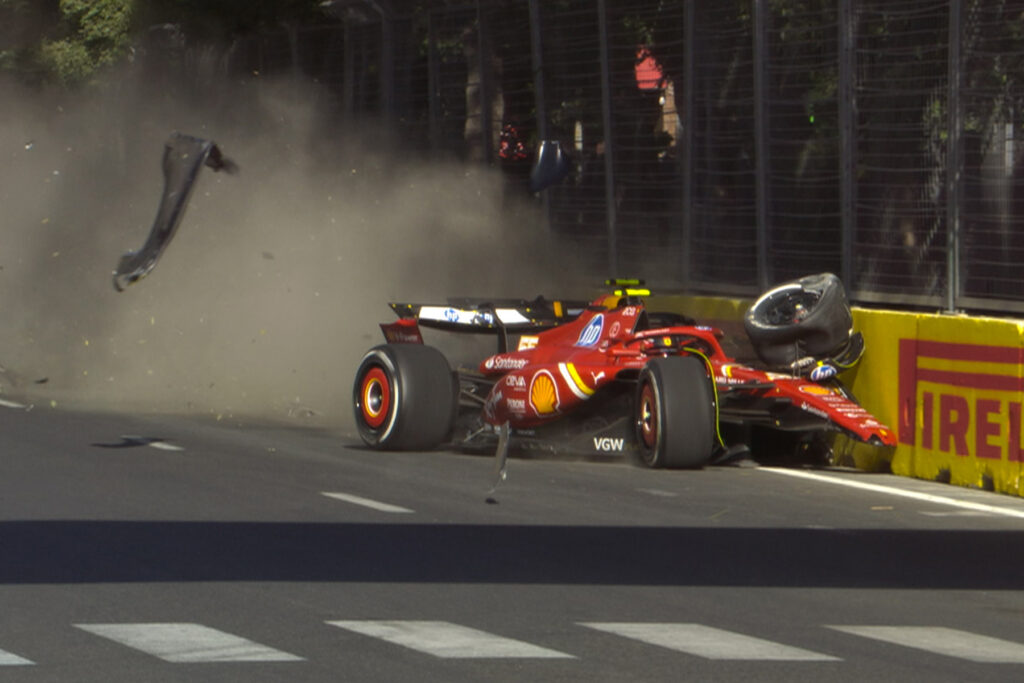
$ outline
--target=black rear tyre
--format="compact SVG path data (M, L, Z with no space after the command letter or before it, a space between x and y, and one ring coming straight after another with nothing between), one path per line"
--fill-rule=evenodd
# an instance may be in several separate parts
M712 456L717 442L715 391L704 362L697 357L686 357L653 358L640 373L635 404L636 433L641 462L650 468L699 468L708 463Z
M359 435L366 444L374 448L392 450L424 450L434 448L444 442L450 434L455 419L457 392L455 378L444 355L437 348L416 344L384 344L368 351L357 369L353 389L354 416Z

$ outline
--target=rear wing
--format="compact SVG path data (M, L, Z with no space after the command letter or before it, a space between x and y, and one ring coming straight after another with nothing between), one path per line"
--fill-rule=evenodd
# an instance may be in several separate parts
M508 335L548 329L575 319L590 305L586 301L551 301L539 297L531 301L516 299L481 301L466 299L449 299L447 304L431 304L389 303L399 319L396 323L380 325L388 342L421 340L418 331L419 326L446 331L462 333L497 333L499 341L499 353L508 349Z

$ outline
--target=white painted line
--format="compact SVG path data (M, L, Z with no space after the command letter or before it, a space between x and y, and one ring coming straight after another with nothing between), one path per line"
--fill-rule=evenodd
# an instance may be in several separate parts
M640 488L636 491L658 497L676 497L679 495L676 493L660 489L646 488Z
M980 663L995 663L1018 664L1024 663L1024 644L976 634L951 628L910 626L844 626L834 625L827 628L863 637Z
M961 510L959 511L921 511L920 514L924 516L937 517L988 517L991 515L985 512L968 510Z
M948 497L918 492L887 486L831 476L824 474L792 469L768 467L758 467L759 471L767 472L812 480L890 495L903 497L936 504L947 505L973 511L1016 518L1024 518L1024 509L1016 509L966 501Z
M148 444L150 447L162 450L171 451L182 451L185 449L180 446L162 441L154 441Z
M621 623L581 622L580 625L673 650L713 660L803 661L842 661L838 658L807 650L711 627L689 623Z
M4 650L0 650L0 666L18 666L33 665L34 662L18 656Z
M184 448L167 442L161 439L156 439L138 435L121 435L121 439L134 444L143 445L162 450L171 451L183 451Z
M124 624L75 624L76 627L173 663L244 662L275 662L302 661L302 658L214 629L193 623L128 623Z
M0 407L5 407L15 409L24 409L27 407L26 405L4 399L0 399Z
M787 645L697 624L585 623L581 622L581 626L686 653L709 659L731 659L787 661L840 661L837 657Z
M548 658L559 658L574 659L572 655L443 621L327 621L328 624L364 635L377 638L440 658Z
M321 492L324 496L383 512L403 514L413 513L413 510L369 499L349 494L334 492Z

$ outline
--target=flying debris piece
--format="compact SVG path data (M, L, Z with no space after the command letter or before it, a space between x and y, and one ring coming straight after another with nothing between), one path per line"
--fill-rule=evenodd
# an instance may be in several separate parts
M214 142L174 132L166 142L162 163L165 182L164 190L155 220L145 244L138 250L125 253L121 258L113 275L113 285L118 292L123 291L129 285L146 276L154 267L161 254L174 235L184 213L192 190L202 166L206 165L216 171L223 170L231 174L237 172L238 166L223 154Z
M169 443L163 438L134 435L120 435L121 441L110 443L93 443L92 446L102 448L126 448L147 446L162 450L175 451L185 450L182 447Z
M495 479L494 483L489 492L494 494L500 484L507 479L507 464L510 440L510 430L509 423L506 421L499 426L498 431L499 437L496 452Z

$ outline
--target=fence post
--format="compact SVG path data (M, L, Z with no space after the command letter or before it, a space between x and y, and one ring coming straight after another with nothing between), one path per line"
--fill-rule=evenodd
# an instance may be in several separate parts
M696 49L695 2L686 2L684 18L684 78L682 135L679 142L682 148L680 156L682 167L682 183L680 279L684 292L690 287L692 262L691 258L694 215L693 209L694 143L694 117L696 65L695 66Z
M617 227L614 167L614 152L611 79L609 59L608 32L605 0L598 0L600 53L602 96L602 115L604 134L604 155L606 216L608 239L608 255L609 277L618 277L617 254Z
M961 246L960 223L960 202L962 151L961 82L962 77L961 42L962 0L950 0L949 11L948 80L948 94L947 113L948 139L946 181L947 209L947 312L955 312L959 298L960 286L960 250Z
M390 13L382 9L380 11L382 24L381 33L382 50L381 55L381 105L386 120L390 120L395 115L395 43L394 20Z
M849 291L853 291L854 238L856 231L856 181L855 172L857 112L855 72L856 62L855 44L856 28L856 16L852 4L857 0L841 0L839 7L838 41L839 74L838 95L840 148L839 153L841 253L840 276Z
M542 37L543 33L539 5L539 0L529 0L529 10L531 37L531 63L533 74L535 108L536 112L536 124L538 143L548 139L548 125L547 121ZM553 229L551 192L545 191L540 193L542 208L549 231Z
M494 150L493 137L493 112L492 59L491 61L489 26L486 15L482 8L482 3L478 0L476 4L477 24L477 48L479 63L480 85L479 83L481 140L482 150L482 161L489 166L493 161Z
M541 22L539 8L539 0L529 0L529 7L531 38L531 53L534 87L534 97L535 101L537 133L539 140L546 140L548 136L546 112L545 87Z
M771 282L772 278L768 261L769 232L768 219L769 196L768 123L768 82L767 15L768 9L766 0L753 0L754 40L753 50L756 177L755 181L756 191L757 280L760 291L766 290Z
M431 9L428 14L428 113L430 148L433 152L441 147L441 133L440 118L441 112L439 92L440 84L440 57L437 45L437 34L435 14L436 10Z
M349 21L343 21L343 44L342 99L342 111L346 120L351 120L355 117L356 105L356 53L352 28Z

